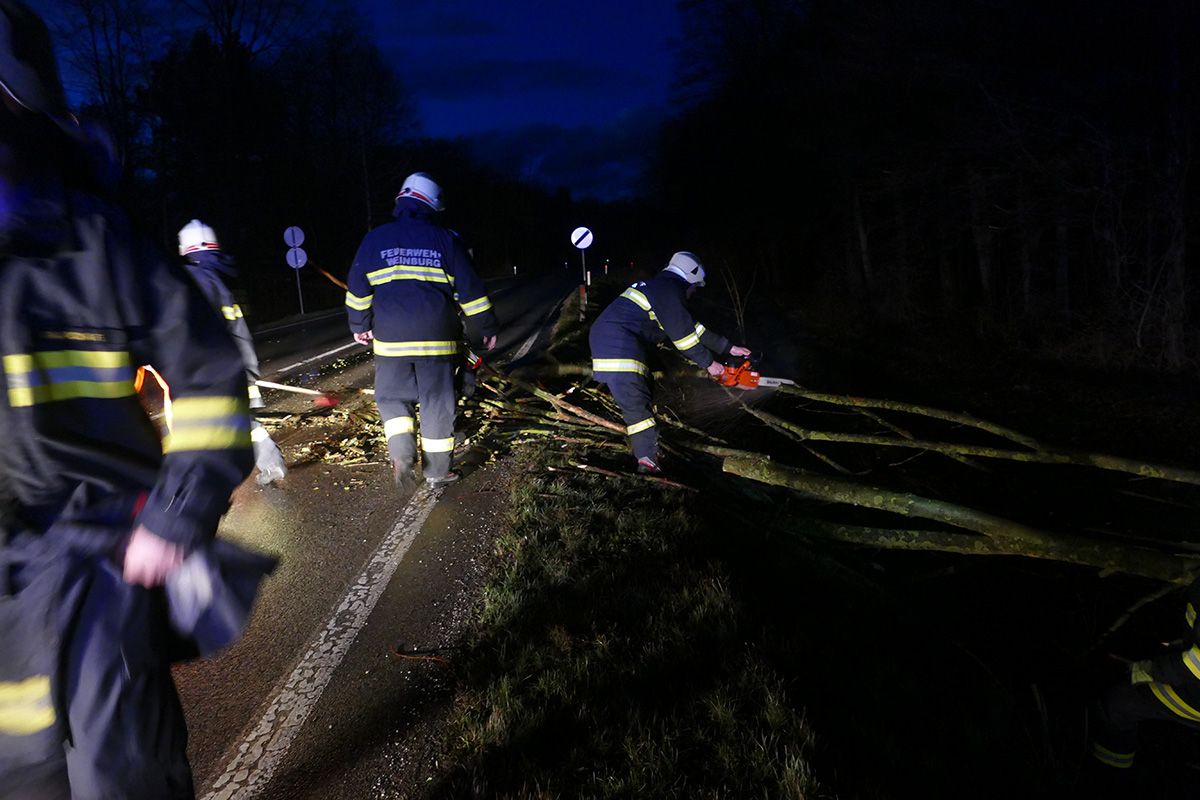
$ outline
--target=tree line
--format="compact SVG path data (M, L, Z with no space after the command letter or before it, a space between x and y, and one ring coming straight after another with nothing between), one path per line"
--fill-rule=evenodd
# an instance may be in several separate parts
M662 131L652 170L632 203L575 203L568 188L534 186L474 158L464 142L425 138L402 72L371 40L366 23L347 0L313 9L302 0L53 0L58 39L72 93L109 130L123 165L122 193L138 220L169 248L177 229L193 216L209 220L244 266L244 285L261 319L294 312L280 234L288 224L306 228L313 262L341 276L363 231L386 220L403 175L420 168L435 174L448 190L447 221L469 240L484 274L554 267L575 256L564 233L580 223L604 232L614 258L649 270L681 242L731 278L734 298L754 284L819 315L1025 342L1101 363L1179 372L1194 363L1196 310L1188 233L1198 202L1188 180L1197 119L1195 80L1199 56L1187 44L1200 29L1200 9L1181 0L993 3L988 0L754 0L678 0L682 24L673 118ZM337 303L336 289L312 270L301 271L315 302Z
M1180 0L1059 2L964 0L916 0L899 5L879 0L680 0L685 29L678 93L683 109L665 132L655 173L664 209L735 270L756 270L771 286L786 287L835 315L1037 342L1049 348L1076 349L1098 363L1179 371L1195 363L1194 269L1188 267L1190 223L1199 209L1188 176L1197 127L1196 82L1198 55L1188 44L1200 30L1200 8Z
M525 184L475 160L463 142L425 138L404 76L371 39L367 23L349 1L314 4L296 0L54 0L46 15L55 31L66 84L82 119L97 122L107 133L121 168L119 195L136 222L172 253L178 228L194 217L207 221L241 265L241 289L248 314L262 322L299 310L281 232L291 224L303 227L311 263L343 278L364 231L389 219L394 197L406 175L420 169L434 174L448 193L447 222L465 235L484 273L511 272L511 266L559 265L577 214L568 194ZM340 305L342 292L315 270L300 270L308 308Z

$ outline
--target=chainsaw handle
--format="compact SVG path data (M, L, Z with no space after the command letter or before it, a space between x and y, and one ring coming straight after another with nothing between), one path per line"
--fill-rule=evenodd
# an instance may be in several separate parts
M717 380L720 385L732 388L752 389L757 387L760 375L757 371L753 369L750 360L746 359L738 366L726 365L723 373Z
M742 374L751 368L749 360L745 360L741 364L736 366L730 365L725 365L723 373L716 379L720 385L728 387L733 387L739 384Z

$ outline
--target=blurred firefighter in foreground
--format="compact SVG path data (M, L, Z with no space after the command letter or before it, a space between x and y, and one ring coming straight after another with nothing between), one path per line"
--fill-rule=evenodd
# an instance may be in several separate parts
M1184 637L1181 645L1155 658L1134 662L1129 667L1128 679L1108 689L1095 705L1091 713L1091 754L1094 759L1085 773L1086 792L1094 797L1131 797L1135 788L1130 772L1134 762L1139 728L1142 723L1165 721L1178 723L1200 730L1200 626L1197 619L1197 610L1200 606L1200 579L1188 588L1184 613Z
M234 259L222 250L213 229L199 220L192 220L178 232L179 253L185 258L190 272L209 301L226 320L226 324L240 352L245 371L251 410L262 408L264 404L257 381L260 375L259 363L250 331L241 311L224 279L235 280L238 273ZM252 420L251 436L258 472L256 480L259 485L265 486L286 477L287 469L282 453L263 425L256 420Z
M221 320L186 274L131 235L125 217L107 203L103 165L68 116L46 27L28 7L15 0L0 0L0 422L6 441L0 452L0 798L192 798L184 720L169 669L167 595L160 587L193 561L190 550L205 551L233 490L251 468L250 425L242 364ZM170 382L175 395L173 433L163 442L134 393L134 369L143 362L155 365Z
M724 374L724 365L712 355L749 356L751 351L744 347L731 345L729 339L693 321L685 303L705 281L705 271L697 256L682 250L674 254L665 268L648 281L636 283L626 290L603 311L592 326L589 336L594 378L608 387L621 410L640 473L655 474L662 472L657 429L651 406L650 370L646 363L647 349L666 341L717 379Z
M413 484L417 450L413 406L419 406L424 479L434 487L458 480L458 474L451 470L456 402L454 376L462 333L459 308L488 351L495 347L498 324L483 284L473 269L468 250L456 234L435 221L432 214L443 209L440 187L425 173L414 173L406 179L395 202L394 221L371 230L361 243L349 273L346 299L350 328L359 344L372 343L375 359L375 392L397 484L404 490Z

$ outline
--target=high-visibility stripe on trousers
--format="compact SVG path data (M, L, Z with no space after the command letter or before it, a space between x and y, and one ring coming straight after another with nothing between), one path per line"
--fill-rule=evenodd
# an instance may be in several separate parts
M19 566L13 582L19 597L50 581L54 596L53 623L25 635L47 640L55 650L54 675L47 677L55 695L54 709L66 726L58 731L59 745L40 765L18 763L14 771L8 750L0 752L0 797L70 797L76 800L106 800L110 798L160 798L178 800L195 797L186 751L186 725L170 671L171 635L163 592L124 583L117 563L102 557L84 558L69 555L63 547L56 563L65 566L59 577L36 563ZM31 675L29 680L9 683L0 694L0 705L15 713L18 724L0 731L5 746L19 745L20 722L32 727L49 719L40 714L46 679ZM22 642L6 641L0 652L0 674L11 666L12 648ZM64 747L61 740L70 732L70 747ZM69 535L65 528L47 536Z
M1098 765L1122 771L1133 766L1140 724L1146 722L1172 721L1194 729L1200 729L1200 703L1193 697L1183 697L1177 687L1157 682L1133 685L1123 683L1109 689L1092 710L1091 754Z
M453 451L456 404L454 385L454 363L450 361L405 359L377 355L375 361L376 374L375 378L376 402L382 419L392 461L407 466L414 464L417 452L416 434L418 427L415 415L419 407L419 430L424 458L424 472L427 477L441 477L450 471Z
M637 373L605 373L603 378L621 410L635 458L639 459L643 457L655 458L657 454L658 432L651 408L651 391L647 379Z

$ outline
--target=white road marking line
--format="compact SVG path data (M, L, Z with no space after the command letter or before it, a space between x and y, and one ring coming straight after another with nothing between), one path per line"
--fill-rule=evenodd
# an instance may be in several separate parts
M299 367L342 351L352 347L361 346L356 342L351 342L307 359L289 365L280 369L276 374L281 375Z
M261 718L237 748L225 769L202 800L249 800L265 788L350 647L379 599L443 490L422 487L411 498L392 529L374 552L345 597L289 676L268 702Z

